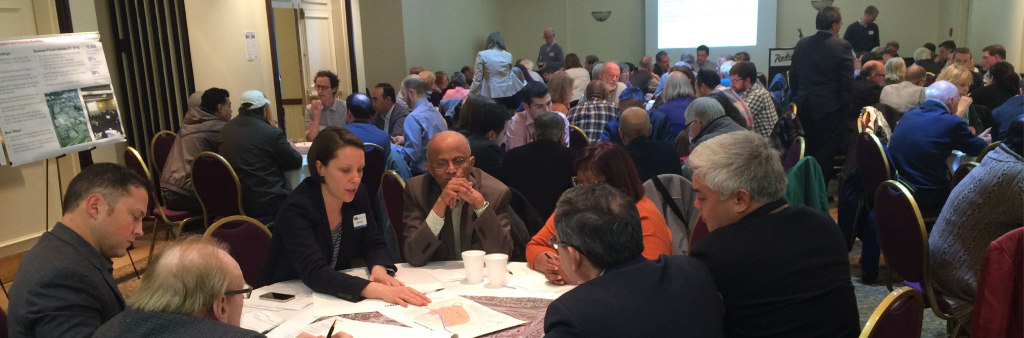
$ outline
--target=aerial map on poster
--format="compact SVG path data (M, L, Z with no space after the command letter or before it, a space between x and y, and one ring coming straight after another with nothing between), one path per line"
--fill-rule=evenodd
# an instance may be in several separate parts
M125 141L124 130L112 88L109 73L98 33L81 33L0 40L0 130L9 161L16 166L79 151L87 150L95 146Z

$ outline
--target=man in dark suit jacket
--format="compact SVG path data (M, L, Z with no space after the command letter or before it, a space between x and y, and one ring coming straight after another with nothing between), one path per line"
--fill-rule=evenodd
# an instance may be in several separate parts
M577 152L564 144L565 121L555 112L544 112L534 120L534 141L508 151L504 156L503 177L506 185L522 193L545 221L554 211L556 202L564 191L572 187L572 178L575 174L573 163Z
M391 137L400 136L404 136L404 122L409 113L408 107L404 105L396 104L395 98L396 94L395 90L389 83L379 83L374 89L371 96L372 100L373 108L376 113L371 121L372 124L388 133Z
M149 181L127 168L111 163L98 163L84 169L70 181L63 203L64 207L62 219L50 231L43 234L36 245L22 259L9 293L9 335L16 338L37 337L91 337L97 328L124 310L125 303L112 275L112 258L125 256L128 248L137 237L142 235L142 218L146 215L151 189Z
M494 103L487 103L474 110L473 117L468 128L464 133L470 144L471 155L474 159L474 166L499 180L503 180L502 171L503 162L502 152L498 144L505 136L504 129L511 115L504 106Z
M819 11L816 18L816 26L819 31L815 35L802 39L795 47L790 73L792 100L798 107L798 117L804 129L807 146L806 153L818 161L826 179L830 177L834 159L842 138L841 131L844 127L844 122L852 118L849 113L854 72L853 65L853 55L850 43L836 36L842 24L842 18L838 8L830 6Z
M167 338L190 337L216 337L249 338L266 337L260 333L239 327L241 318L243 302L252 293L252 287L246 286L239 265L227 252L225 246L211 239L192 238L172 243L155 258L139 287L130 300L128 308L96 330L94 338L139 337ZM178 290L190 290L183 294Z
M410 179L407 183L404 196L405 203L403 217L405 225L403 249L408 263L414 266L422 266L432 261L461 260L461 252L468 250L482 250L488 253L501 253L510 254L513 246L509 213L511 192L503 183L475 167L468 140L461 134L453 131L443 131L433 137L427 147L428 173Z
M712 278L707 269L689 256L663 256L650 262L641 255L644 247L640 216L634 202L620 190L604 184L594 184L576 187L567 191L559 201L554 219L555 235L551 241L559 256L563 272L583 283L551 303L546 312L544 326L545 336L550 338L571 337L723 337L723 318L725 310Z
M671 174L682 175L680 158L674 144L664 141L656 141L649 139L652 129L648 113L641 108L634 107L624 111L620 117L619 135L626 144L625 148L634 162L640 177L641 182L645 182L651 178L663 174Z

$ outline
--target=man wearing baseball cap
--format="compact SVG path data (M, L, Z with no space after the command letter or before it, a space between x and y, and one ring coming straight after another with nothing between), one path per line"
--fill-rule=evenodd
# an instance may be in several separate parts
M256 218L276 215L290 191L285 184L284 171L301 168L302 156L291 146L283 130L271 125L267 117L270 113L268 100L261 91L250 90L242 94L238 115L227 123L221 131L220 137L219 154L227 160L237 175L242 188L242 199L244 212L248 216Z

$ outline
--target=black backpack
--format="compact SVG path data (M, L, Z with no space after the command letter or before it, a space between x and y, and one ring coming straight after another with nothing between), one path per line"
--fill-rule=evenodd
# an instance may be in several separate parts
M773 96L772 100L775 105L779 118L772 131L770 139L770 145L782 154L786 152L794 140L799 136L804 136L804 131L800 122L795 114L790 111L784 110L782 106Z

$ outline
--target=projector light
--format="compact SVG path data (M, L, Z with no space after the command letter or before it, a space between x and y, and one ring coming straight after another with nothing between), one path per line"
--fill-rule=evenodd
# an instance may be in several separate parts
M593 11L592 14L593 18L599 22L603 22L607 20L610 16L611 15L611 11Z
M832 5L833 4L833 0L811 0L811 3L814 8L814 9L819 11L824 8Z

